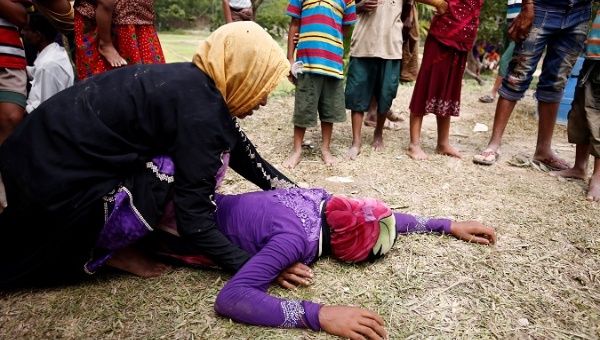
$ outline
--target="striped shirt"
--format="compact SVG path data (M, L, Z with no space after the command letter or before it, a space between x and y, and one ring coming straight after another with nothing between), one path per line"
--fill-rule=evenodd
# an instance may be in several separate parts
M300 19L299 40L296 51L296 60L303 62L303 72L320 74L337 78L343 80L343 25L352 25L356 20L355 4L354 0L290 0L286 13L293 18Z
M586 57L587 59L600 60L600 8L597 12L591 27L587 40Z
M5 19L0 17L0 67L15 69L26 69L26 64L25 53L17 26L11 23Z
M522 0L508 0L507 7L507 16L506 14L507 23L510 27L510 25L516 16L520 13Z

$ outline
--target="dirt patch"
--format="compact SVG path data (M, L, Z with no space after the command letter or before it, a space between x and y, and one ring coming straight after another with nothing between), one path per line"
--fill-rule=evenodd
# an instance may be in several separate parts
M471 130L477 122L491 127L495 105L476 102L484 90L470 81L465 85L461 117L453 121L451 141L464 153L464 161L435 155L427 161L413 162L404 153L408 140L407 121L400 131L385 132L386 150L376 153L369 148L372 128L363 128L364 151L355 162L342 159L351 140L350 122L335 125L332 150L340 158L337 165L328 169L321 163L319 152L320 130L312 129L306 134L316 147L305 150L303 162L293 171L285 171L292 179L338 193L382 198L398 210L425 215L479 220L498 229L498 244L493 247L473 245L437 235L414 235L400 238L388 257L371 265L343 265L330 259L315 264L316 282L311 288L288 292L275 287L272 293L289 298L314 300L322 303L359 305L376 311L384 317L391 338L600 338L600 205L586 202L583 195L587 184L581 181L561 181L535 170L510 166L505 162L516 153L533 154L536 136L535 104L530 93L517 107L506 132L501 162L491 167L475 166L471 161L472 154L485 146L490 132L475 133ZM3 294L0 298L0 338L80 338L325 339L326 335L307 331L270 329L240 325L215 315L212 306L215 296L229 276L216 272L178 269L158 279L144 280L123 275L105 274L77 286ZM277 165L283 162L291 148L293 97L284 95L271 99L269 105L241 123L264 157ZM557 125L554 144L560 155L572 161L575 149L567 143L565 128ZM435 146L435 117L425 117L424 149L431 154ZM239 192L257 189L230 173L224 185L225 192ZM402 86L393 107L397 110L407 110L412 87ZM336 183L325 180L332 176L351 177L352 183Z

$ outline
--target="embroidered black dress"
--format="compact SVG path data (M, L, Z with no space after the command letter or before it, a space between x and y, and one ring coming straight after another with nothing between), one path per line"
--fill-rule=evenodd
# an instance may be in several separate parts
M221 166L223 152L230 152L230 168L263 189L269 189L294 185L288 179L260 157L229 113L223 98L211 79L191 63L160 65L138 65L116 70L85 80L47 100L22 123L0 148L0 168L7 190L8 207L0 217L0 285L5 285L21 278L50 275L54 273L80 271L104 222L102 198L124 182L133 182L154 156L169 155L175 163L175 182L173 195L179 232L194 247L213 258L223 268L236 272L248 258L248 254L230 243L216 227L214 216L215 175ZM157 222L161 215L163 202L149 200L143 195L145 188L131 194L135 207L141 210L150 225Z

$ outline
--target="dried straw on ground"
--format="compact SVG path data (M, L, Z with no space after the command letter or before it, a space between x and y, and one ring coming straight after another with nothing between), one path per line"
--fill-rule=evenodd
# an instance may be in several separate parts
M537 122L533 116L536 106L530 97L519 104L507 131L501 161L493 167L474 166L471 162L471 155L484 146L490 133L472 133L476 121L491 126L495 104L478 104L482 90L469 82L464 91L462 116L452 123L452 139L465 155L464 161L433 155L429 161L413 162L403 154L408 141L407 122L400 131L385 133L386 150L377 154L369 149L372 129L364 128L364 150L357 161L349 162L342 159L350 140L350 123L335 125L333 151L341 161L332 168L325 168L319 160L319 129L309 130L307 136L315 147L305 150L304 160L294 171L285 171L296 181L327 188L333 192L382 198L398 210L432 216L447 216L459 219L475 219L497 228L498 244L493 247L478 246L435 235L416 235L400 238L390 255L373 265L343 265L330 259L315 264L316 282L312 287L289 292L273 287L273 294L298 299L309 299L329 304L350 304L372 309L384 316L391 338L600 338L600 205L584 201L585 182L579 181L561 181L535 170L509 166L506 162L513 154L533 152ZM107 274L77 286L0 294L0 338L91 338L322 339L327 335L307 331L270 329L240 325L215 315L212 304L217 293L229 276L222 273L181 268L158 279L144 280L125 275ZM283 162L291 145L293 96L281 95L243 124L264 157L276 164ZM572 161L575 148L567 144L565 128L557 127L554 145L561 155ZM433 117L427 117L424 132L425 150L431 153L435 145L435 126ZM225 182L224 191L234 193L255 189L232 174ZM407 108L412 87L402 86L393 107L398 110ZM332 176L352 176L353 183L336 183L325 180Z

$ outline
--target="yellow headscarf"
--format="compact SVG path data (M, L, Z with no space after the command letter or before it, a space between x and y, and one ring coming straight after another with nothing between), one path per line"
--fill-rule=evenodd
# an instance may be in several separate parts
M246 21L227 24L217 29L205 40L201 42L193 59L194 64L211 77L222 94L231 114L235 116L246 114L260 103L262 99L272 91L278 83L289 71L289 63L283 51L268 33L260 26L254 22Z

